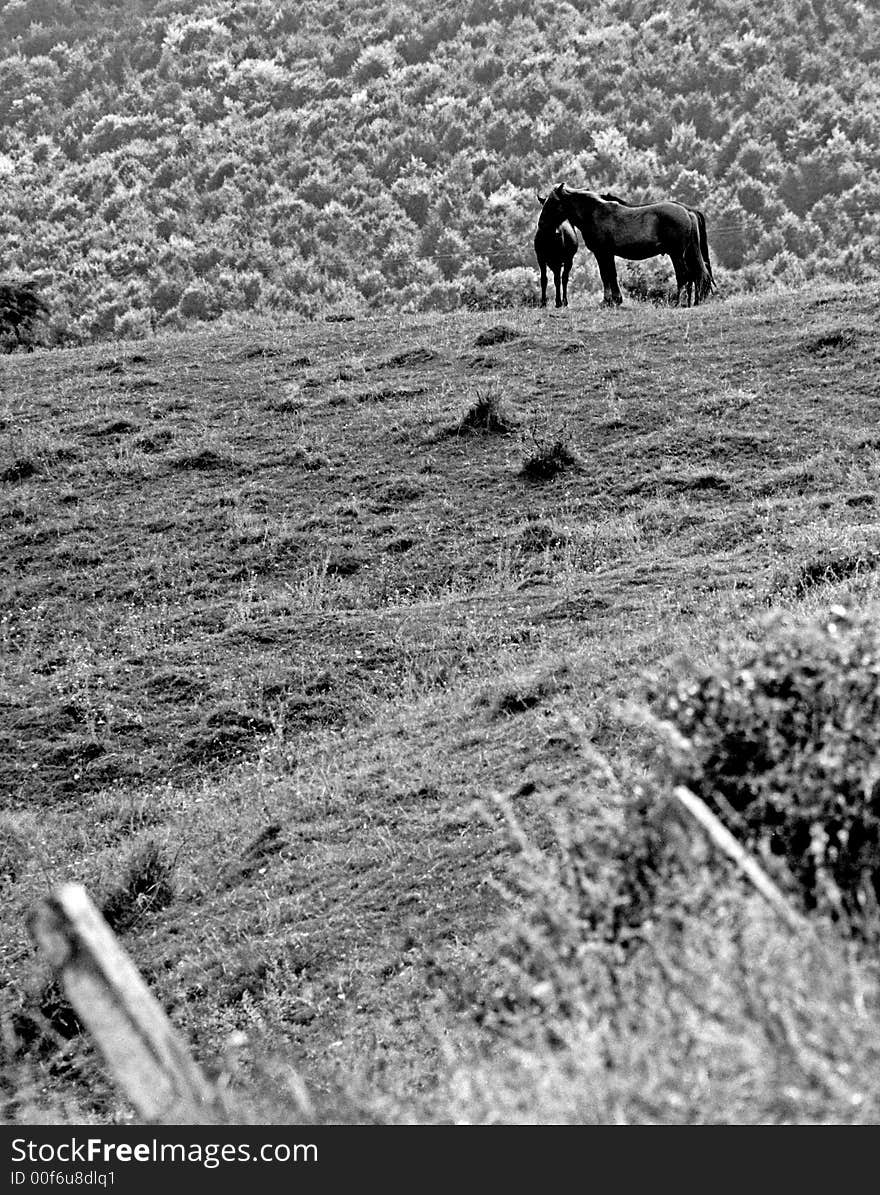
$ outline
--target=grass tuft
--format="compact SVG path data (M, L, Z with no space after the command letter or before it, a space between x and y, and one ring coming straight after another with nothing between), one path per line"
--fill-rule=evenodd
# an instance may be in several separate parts
M552 480L560 474L579 466L580 461L567 438L566 432L562 429L559 433L543 438L534 437L534 446L529 455L525 457L521 469L521 475L532 482L544 482Z
M458 433L477 432L507 434L516 430L517 424L515 419L509 412L503 399L497 392L487 390L477 393L476 399L460 420L456 430Z
M149 913L161 910L172 901L174 893L171 881L171 869L164 859L160 847L156 842L148 840L137 847L130 856L122 882L105 896L101 904L101 912L111 929L117 933L124 933L131 929Z

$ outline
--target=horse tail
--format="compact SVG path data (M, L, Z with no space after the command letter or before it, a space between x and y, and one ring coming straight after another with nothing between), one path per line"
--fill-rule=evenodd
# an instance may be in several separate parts
M704 299L711 291L713 283L711 274L707 267L703 257L700 224L697 214L692 211L688 213L690 218L690 234L685 251L685 261L700 300Z
M710 290L717 291L717 286L715 282L710 259L708 244L706 222L704 214L700 209L693 209L698 223L700 250L701 254L709 280Z

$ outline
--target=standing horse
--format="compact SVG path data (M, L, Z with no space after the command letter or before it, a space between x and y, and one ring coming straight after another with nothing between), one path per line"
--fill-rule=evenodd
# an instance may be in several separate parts
M547 306L547 266L552 270L555 287L556 308L568 305L567 284L574 256L578 249L578 240L576 232L568 220L557 221L550 217L545 218L546 200L538 194L538 201L543 205L534 240L534 247L540 271L541 285L541 306Z
M709 278L711 290L717 291L717 286L715 282L710 259L707 235L707 230L705 214L699 209L683 203L679 205L684 207L696 217L699 231L701 255ZM612 193L605 192L599 195L604 200L615 202L626 207L634 207L631 203Z
M711 280L701 253L699 224L696 216L682 205L669 201L637 206L624 206L617 202L603 199L595 192L570 188L561 182L551 192L542 210L542 218L561 221L567 219L583 234L585 246L595 255L603 284L605 305L621 305L622 297L617 278L615 256L636 261L665 254L670 257L675 272L679 306L690 306L692 286L694 302L698 305L711 289Z

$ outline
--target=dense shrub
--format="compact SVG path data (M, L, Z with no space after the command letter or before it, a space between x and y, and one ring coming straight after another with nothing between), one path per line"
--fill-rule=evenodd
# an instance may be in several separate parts
M687 739L689 751L667 753L666 763L676 781L687 785L721 816L738 837L767 860L781 859L799 887L805 907L831 914L859 932L877 933L880 886L880 634L876 608L856 618L835 607L827 618L801 624L771 623L763 642L746 661L725 654L702 672L680 677L668 692L654 695L655 710Z
M5 342L10 349L16 345L32 348L35 344L38 322L49 314L49 307L38 292L36 282L32 281L0 283L0 342Z
M632 299L661 305L673 301L677 296L675 278L666 258L660 258L648 263L629 264L620 275L621 290Z

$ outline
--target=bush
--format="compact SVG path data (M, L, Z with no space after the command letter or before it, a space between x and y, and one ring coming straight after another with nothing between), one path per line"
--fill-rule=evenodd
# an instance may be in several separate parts
M769 862L782 858L801 893L804 905L830 915L858 933L875 935L880 929L877 913L880 890L880 637L875 610L855 619L837 606L826 619L802 624L771 623L763 643L744 663L726 654L703 672L679 678L668 693L653 698L656 710L684 736L691 749L668 753L666 763L675 782L686 784L720 816L741 841Z
M538 306L538 294L536 288L537 272L521 266L496 272L483 281L470 272L464 274L457 280L461 305L474 310L489 310Z
M528 437L531 441L531 450L524 460L521 471L523 476L532 481L541 482L551 480L560 473L579 464L579 459L569 444L566 430L564 426L555 431L539 431L535 424L529 430Z
M188 285L181 295L178 305L178 313L186 319L193 319L205 321L213 318L217 313L214 297L209 287L204 284L193 282Z
M37 322L49 314L49 307L37 292L36 283L32 281L0 283L0 338L10 341L10 348L17 344L32 349L35 343Z
M143 339L149 337L153 330L153 322L156 314L150 309L131 309L115 317L114 334L117 339Z
M675 301L677 294L675 279L664 258L658 262L646 263L628 263L620 278L621 288L630 299L662 305Z
M156 283L150 296L150 303L161 315L177 307L182 293L182 286L175 281L164 279Z

